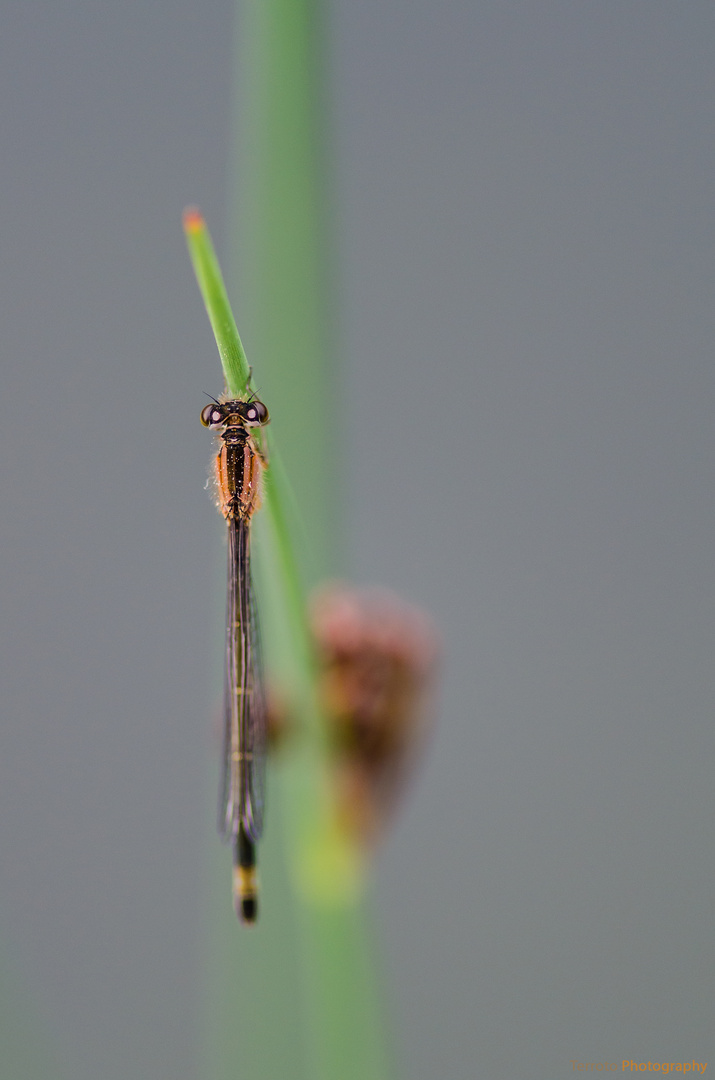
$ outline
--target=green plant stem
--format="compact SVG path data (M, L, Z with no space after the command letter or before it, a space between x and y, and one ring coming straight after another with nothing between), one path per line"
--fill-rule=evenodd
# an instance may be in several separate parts
M236 142L237 219L234 263L240 267L242 328L255 364L261 399L268 405L280 458L268 439L271 462L265 477L265 508L254 516L255 555L266 658L272 684L289 708L293 729L269 774L268 825L259 853L264 901L257 931L248 933L225 922L225 910L212 926L215 968L207 1007L212 1034L222 1044L214 1054L216 1077L299 1080L386 1080L391 1072L385 1037L385 1012L373 959L370 923L365 904L362 858L338 826L332 796L329 747L317 705L312 650L306 619L306 588L335 574L340 561L342 490L339 480L333 302L324 142L325 120L322 81L322 7L313 0L243 0L239 25L238 102L243 132ZM209 289L196 271L218 342L230 394L242 394L248 369L233 320L212 315L212 304L222 311L226 294L212 270ZM233 383L223 357L237 341L245 368ZM298 503L305 528L305 544L299 545L292 499ZM289 484L279 461L288 463Z

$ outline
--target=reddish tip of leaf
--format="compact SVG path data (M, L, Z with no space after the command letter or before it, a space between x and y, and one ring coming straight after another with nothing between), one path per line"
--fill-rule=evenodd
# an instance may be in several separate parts
M186 208L183 213L183 227L186 232L197 232L205 226L204 217L198 207L191 206Z

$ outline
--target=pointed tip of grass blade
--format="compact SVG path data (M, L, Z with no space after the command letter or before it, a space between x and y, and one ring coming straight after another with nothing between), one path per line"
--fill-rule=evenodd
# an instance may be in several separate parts
M183 225L185 233L196 233L205 227L205 220L199 208L195 206L187 206L183 212Z
M200 210L193 205L183 211L183 226L187 244L198 284L214 334L221 360L227 389L232 397L239 397L246 390L250 377L250 370L231 309L221 271L206 222Z

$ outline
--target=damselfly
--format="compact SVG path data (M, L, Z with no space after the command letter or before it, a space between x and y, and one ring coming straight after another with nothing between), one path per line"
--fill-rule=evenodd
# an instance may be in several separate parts
M250 575L250 521L261 500L261 476L265 459L250 430L269 423L267 407L254 398L247 400L212 401L201 411L201 422L219 434L219 450L215 462L216 502L228 525L228 578L224 696L224 728L219 810L219 833L233 845L233 897L237 914L245 923L254 923L257 917L256 844L262 834L266 735L266 714L261 671L259 633Z

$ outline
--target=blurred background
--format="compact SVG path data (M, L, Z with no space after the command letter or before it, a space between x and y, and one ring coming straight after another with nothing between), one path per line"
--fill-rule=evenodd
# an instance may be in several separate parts
M710 3L618 3L335 0L327 9L331 98L349 577L390 587L429 610L442 630L445 654L438 721L427 756L375 864L375 908L404 1077L414 1080L512 1080L572 1074L573 1062L710 1060L713 1055L713 717L715 378L713 355L714 6ZM214 799L208 784L218 701L223 570L220 523L203 488L211 448L198 419L204 396L220 389L220 366L180 232L181 208L200 203L223 258L227 236L234 12L231 0L103 3L91 0L5 4L0 24L2 115L0 493L2 604L0 782L0 979L6 1039L30 1028L39 1069L78 1080L200 1076L201 917Z

